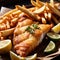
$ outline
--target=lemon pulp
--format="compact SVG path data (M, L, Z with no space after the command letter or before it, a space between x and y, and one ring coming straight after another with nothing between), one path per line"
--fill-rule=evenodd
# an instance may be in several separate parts
M50 42L45 49L44 52L48 52L53 51L55 47L55 43L52 41L50 41Z
M52 31L56 32L54 33L59 33L60 31L60 23L59 23L51 29L53 30Z
M0 53L6 53L10 51L12 47L12 45L11 40L2 40L4 41L0 41Z
M11 60L36 60L37 56L37 54L31 55L33 56L23 57L19 56L13 52L11 50L10 53Z
M60 34L55 33L51 32L50 32L46 34L48 35L47 36L51 39L55 41L60 40Z

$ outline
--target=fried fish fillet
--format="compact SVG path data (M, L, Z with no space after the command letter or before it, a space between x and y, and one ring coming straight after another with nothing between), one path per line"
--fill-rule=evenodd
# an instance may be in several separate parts
M14 48L17 54L19 54L20 56L27 56L30 52L33 51L41 42L44 36L42 36L50 30L51 27L51 25L48 24L37 24L37 22L35 22L33 20L30 19L27 19L27 21L25 21L26 19L18 23L17 27L16 28L14 32L14 38L13 39ZM28 22L28 20L31 22ZM23 24L23 22L25 23ZM33 26L34 24L35 26ZM26 29L28 29L26 30ZM24 21L25 21L25 22ZM37 25L36 24L37 24Z

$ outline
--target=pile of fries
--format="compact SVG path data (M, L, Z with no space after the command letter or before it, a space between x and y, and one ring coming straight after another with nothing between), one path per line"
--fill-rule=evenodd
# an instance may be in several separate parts
M34 6L30 8L25 8L27 7L23 5L23 6L16 5L16 8L8 12L2 16L0 16L0 39L2 40L8 37L6 36L10 36L9 37L13 34L14 34L14 30L18 23L20 18L21 18L21 15L25 14L26 15L32 20L37 21L42 24L51 24L53 27L54 24L58 24L60 21L60 10L59 6L60 8L60 3L56 3L52 0L49 1L51 2L47 3L48 2L42 2L38 0L34 1L35 0L31 0L31 4Z

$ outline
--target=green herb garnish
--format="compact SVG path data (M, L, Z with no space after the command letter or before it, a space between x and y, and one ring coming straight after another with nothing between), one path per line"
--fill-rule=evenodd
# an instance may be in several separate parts
M32 29L29 25L26 29L26 31L30 32L32 35L34 33L34 29Z
M37 24L32 24L32 27L30 26L27 27L26 30L27 31L31 33L32 35L34 33L35 29L40 29Z
M39 29L38 25L36 24L31 25L35 28L33 29Z

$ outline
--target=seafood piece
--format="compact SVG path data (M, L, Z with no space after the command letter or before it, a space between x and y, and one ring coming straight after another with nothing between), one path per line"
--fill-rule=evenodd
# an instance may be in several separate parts
M23 41L28 38L30 34L28 33L30 32L26 32L22 34L15 37L14 40L14 45L15 45ZM23 37L22 38L22 36L23 36Z
M26 27L25 29L26 30L20 28L24 28L22 27L18 28L17 29L17 30L14 37L13 41L14 45L14 49L17 51L15 52L21 56L26 56L38 46L41 42L44 36L43 35L45 34L50 30L51 26L52 25L46 24L38 24L34 23L36 24L27 25L27 28L25 25L24 27ZM20 31L25 30L23 31L25 32L22 32L22 34L20 33L16 35L16 34L18 31L18 29L21 29Z

